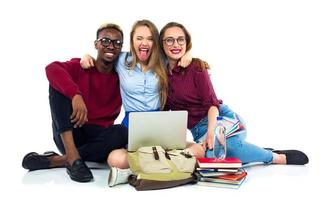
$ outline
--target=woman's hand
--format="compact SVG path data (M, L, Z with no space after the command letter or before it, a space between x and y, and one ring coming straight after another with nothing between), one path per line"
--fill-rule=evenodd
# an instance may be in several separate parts
M189 51L187 52L183 55L178 63L178 65L184 67L182 68L186 68L192 61L192 56Z
M94 65L94 61L93 57L92 57L88 54L87 54L83 56L80 61L80 64L83 69L87 69L96 66Z
M208 148L209 149L213 149L214 147L214 131L208 131L207 133L207 137L203 144L204 151L205 150Z

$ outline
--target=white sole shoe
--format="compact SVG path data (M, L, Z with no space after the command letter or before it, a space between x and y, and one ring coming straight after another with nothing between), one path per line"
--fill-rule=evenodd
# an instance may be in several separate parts
M132 173L133 172L129 169L131 168L125 169L120 169L115 167L111 167L108 179L108 184L111 188L112 187L119 184L123 184L128 182L128 178Z

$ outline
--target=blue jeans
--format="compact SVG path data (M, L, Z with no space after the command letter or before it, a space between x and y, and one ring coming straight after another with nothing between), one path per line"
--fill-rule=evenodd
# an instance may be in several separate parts
M264 149L253 144L251 144L245 141L246 135L247 137L246 125L242 118L237 114L232 111L227 105L221 104L219 110L219 115L237 119L244 125L244 129L240 131L237 135L227 138L226 142L227 144L227 157L234 157L238 158L245 164L253 162L262 162L266 164L271 164L273 159L272 151ZM201 143L206 139L206 135L208 124L208 119L209 118L205 117L197 124L191 129L191 131L193 138L196 143ZM216 138L215 142L215 146L220 145L218 140Z

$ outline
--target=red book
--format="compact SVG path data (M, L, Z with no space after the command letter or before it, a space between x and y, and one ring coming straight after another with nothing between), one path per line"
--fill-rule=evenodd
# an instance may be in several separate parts
M197 162L200 168L240 168L242 167L242 163L240 159L236 158L227 158L223 159L211 158L197 158Z
M233 174L230 174L222 175L215 178L221 179L234 181L238 181L247 176L247 172L243 171L242 172Z

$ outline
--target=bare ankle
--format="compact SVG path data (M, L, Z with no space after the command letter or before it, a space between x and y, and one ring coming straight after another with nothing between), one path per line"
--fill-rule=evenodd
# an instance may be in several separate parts
M66 156L66 162L70 162L68 163L72 165L75 160L80 159L80 156L78 152L69 152L71 153L67 153Z
M281 154L273 153L273 159L272 163L277 164L286 164L286 156L285 154Z
M65 155L61 156L57 155L55 156L53 156L49 157L50 165L52 167L60 167L64 166L67 161L67 159Z

